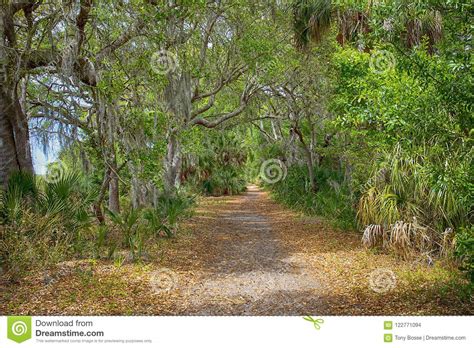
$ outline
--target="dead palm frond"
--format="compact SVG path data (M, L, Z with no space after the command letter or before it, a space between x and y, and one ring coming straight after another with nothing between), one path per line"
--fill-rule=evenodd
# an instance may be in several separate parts
M428 41L428 51L433 54L434 50L434 46L441 41L443 32L443 19L440 12L419 4L408 2L400 7L400 12L405 24L405 42L407 47L411 48L419 46L425 37Z
M447 255L452 249L452 231L459 226L469 209L465 199L460 198L453 181L448 179L450 174L456 167L449 159L429 156L422 149L418 151L408 151L397 145L389 152L382 152L377 164L372 173L360 198L357 215L360 222L365 226L377 225L385 226L387 232L390 236L390 247L405 258L414 251L433 253L440 255ZM432 166L443 169L434 176L431 170ZM365 235L364 245L373 242ZM372 232L371 227L366 232Z
M411 243L412 225L403 221L398 221L391 226L390 233L390 246L395 250L397 254L401 255L406 258L411 250Z
M369 22L368 14L359 10L358 9L350 9L337 10L337 19L339 31L337 37L338 43L342 46L348 42L355 42L361 34L366 33L369 31L368 21Z
M311 42L319 43L331 26L332 22L336 22L338 27L337 41L342 45L351 42L356 42L360 36L370 31L369 23L372 7L378 6L376 2L368 1L365 7L355 2L337 2L329 0L294 0L292 4L293 16L293 29L296 48L306 50ZM443 19L440 12L431 8L427 5L403 0L397 8L396 17L402 28L401 39L408 48L416 47L422 44L423 38L427 39L429 53L434 53L434 46L442 39L443 29Z
M415 251L420 252L424 252L431 251L434 247L433 239L430 236L428 232L428 228L417 223L416 219L412 222L398 221L390 227L390 247L399 255L406 259L410 256L411 253Z
M422 35L423 31L422 24L421 20L417 18L415 18L407 20L406 25L406 45L408 48L412 48L418 46L421 42Z
M377 215L374 208L375 206L378 194L379 194L377 186L369 186L360 199L357 214L358 218L362 224L366 226L377 222Z
M438 11L429 11L423 18L423 25L425 34L429 37L431 45L434 45L442 39L443 31L443 21L441 13Z
M440 255L444 257L446 257L450 255L454 249L455 245L455 236L454 232L452 228L446 228L444 232L442 234L442 239L440 249Z
M379 225L372 224L367 226L364 230L362 240L363 245L368 248L372 248L378 246L385 247L387 242L386 234L383 227Z

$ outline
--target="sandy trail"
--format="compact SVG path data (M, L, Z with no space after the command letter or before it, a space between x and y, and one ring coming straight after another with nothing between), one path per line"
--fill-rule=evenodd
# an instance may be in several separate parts
M216 314L227 311L230 302L233 314L251 315L264 314L299 314L303 308L306 312L321 310L317 294L322 288L322 280L316 276L309 265L301 265L293 261L281 246L281 242L263 208L268 203L266 195L255 186L250 186L245 194L234 198L230 204L231 208L223 209L213 216L213 221L209 221L209 226L213 226L211 238L220 242L216 251L208 260L206 268L209 274L197 284L187 288L181 290L192 293L189 312L195 314ZM308 302L313 305L308 308Z

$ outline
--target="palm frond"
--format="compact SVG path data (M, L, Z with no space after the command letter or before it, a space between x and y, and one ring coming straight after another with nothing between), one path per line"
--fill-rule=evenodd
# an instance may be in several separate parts
M293 27L295 44L297 48L302 50L306 49L311 41L316 42L320 42L324 34L331 27L332 13L332 0L295 0L292 5L293 11Z

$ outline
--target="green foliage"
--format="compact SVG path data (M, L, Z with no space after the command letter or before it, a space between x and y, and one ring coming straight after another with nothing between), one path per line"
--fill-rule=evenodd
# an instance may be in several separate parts
M95 192L79 172L65 170L52 180L45 180L26 173L16 173L11 176L8 186L4 192L0 192L0 263L12 278L19 277L29 270L42 266L46 267L78 254L100 258L105 254L109 258L113 257L117 250L125 248L130 251L133 260L139 260L143 255L147 242L163 235L170 237L176 235L178 222L189 215L195 199L182 193L171 197L162 196L158 198L156 208L136 209L126 209L121 213L108 212L109 221L103 225L95 225L92 220L91 207L96 198Z
M443 232L449 229L457 230L467 223L466 218L471 210L474 194L471 178L472 150L470 136L465 128L464 111L455 110L446 100L444 90L439 88L439 80L445 80L449 85L453 77L449 72L445 61L433 58L422 51L416 51L409 57L387 53L395 58L396 67L382 71L375 71L369 54L345 48L334 56L340 79L336 89L337 95L332 104L333 109L338 115L335 124L350 142L348 148L351 155L349 159L354 169L352 174L360 199L358 210L359 220L363 226L378 225L391 233L399 231L395 226L400 226L404 222L427 230L431 243L426 244L427 249L443 252ZM416 74L417 70L425 71L436 70L439 74L436 79L424 74ZM418 68L412 67L415 59Z
M176 232L178 222L184 218L189 217L191 212L190 209L195 203L195 198L188 196L183 193L179 193L173 196L160 196L157 201L155 209L146 211L144 216L151 225L155 232L164 231L168 237L173 236Z
M467 273L468 276L472 283L474 283L474 226L470 225L469 227L463 228L457 233L455 243L455 254L460 261L462 270Z
M432 227L441 232L448 228L461 226L467 213L468 203L468 197L456 187L456 183L449 178L444 176L451 173L432 173L432 167L445 165L442 163L433 163L426 148L424 153L410 154L405 152L397 145L392 152L380 154L380 161L375 162L373 174L365 186L360 200L359 211L359 217L363 225L376 224L386 226L393 224L398 220L411 221L415 218L423 225ZM468 180L467 176L461 180Z
M148 242L153 242L154 239L164 236L171 237L176 236L179 221L190 216L190 209L194 203L194 198L188 196L182 193L171 196L162 196L158 198L155 208L129 209L123 211L119 213L108 211L110 219L110 226L100 226L98 232L96 243L96 247L100 256L100 250L107 246L108 250L108 258L112 257L117 249L125 248L130 251L133 260L138 260L142 257Z
M51 134L60 134L61 158L75 164L80 158L84 165L80 171L64 171L53 181L23 173L11 174L8 186L0 194L0 261L13 273L74 255L112 256L122 248L130 250L134 259L139 259L152 238L176 236L180 219L187 217L195 200L177 189L174 194L162 195L164 164L171 138L178 139L172 163L181 163L181 187L190 192L208 195L230 195L244 192L247 181L256 179L263 160L278 159L291 164L286 179L272 186L275 197L289 206L324 217L343 228L361 227L380 235L402 253L416 244L413 239L431 239L426 248L441 253L452 242L449 231L456 235L456 254L472 279L472 210L474 197L472 101L474 97L474 77L472 66L472 2L461 0L444 1L298 0L278 2L188 0L175 2L135 1L98 1L83 5L83 32L76 32L74 8L58 10L56 2L42 2L28 11L13 12L14 45L8 47L9 75L25 81L26 88L19 102L29 115L32 136L39 134L45 146ZM109 212L103 222L99 213L108 193L104 173L117 172L122 213ZM38 47L40 55L29 64L18 64L27 47ZM305 162L320 163L314 169L318 191L312 190ZM62 59L60 70L43 68L52 64L46 52L56 52ZM149 61L166 47L165 55L161 74ZM212 129L196 126L224 118L229 117ZM21 74L12 74L19 65L26 70ZM31 28L30 16L39 19ZM100 221L92 219L93 207ZM414 246L417 254L427 250ZM51 33L47 41L41 33Z
M122 241L122 246L128 247L133 251L137 243L142 241L141 236L142 235L141 226L139 223L140 214L139 210L130 209L121 213L111 212L113 211L108 211L112 223L117 229L118 227L119 237Z
M305 212L311 215L316 215L324 217L338 227L347 229L351 229L355 228L355 212L351 204L352 201L349 190L340 173L334 171L326 168L319 167L315 168L315 176L320 188L317 193L311 193L306 166L290 166L286 179L272 185L271 189L276 199L292 207Z
M245 173L245 165L247 158L247 151L234 133L230 133L216 134L212 135L205 140L203 151L198 154L199 158L189 160L184 170L187 178L189 182L198 187L201 193L208 195L230 195L237 194L244 191L246 186Z
M64 171L52 182L48 182L27 173L18 172L12 175L5 191L0 193L0 264L4 264L13 278L32 268L52 264L78 251L83 238L83 234L90 230L91 222L89 209L95 195L93 191L88 186L83 177L76 172Z
M51 182L45 181L38 179L32 174L19 172L12 175L7 187L5 191L0 196L0 221L5 224L10 225L22 224L23 213L28 212L44 216L60 219L65 228L70 231L70 235L76 236L78 231L82 228L88 228L90 220L89 208L95 197L95 193L90 187L83 177L77 171L65 171L60 174L58 178Z
M334 90L328 107L336 118L323 123L322 129L331 129L336 135L328 151L343 160L347 168L346 174L350 195L359 201L357 208L358 221L368 233L378 233L386 246L390 244L402 253L411 248L417 253L435 251L442 256L448 253L452 231L463 239L466 233L465 227L470 225L474 199L472 159L472 130L473 126L472 107L473 76L470 43L470 26L468 12L472 11L472 3L464 1L448 1L441 6L438 1L315 1L294 1L293 26L297 47L307 47L310 41L320 42L331 22L337 23L337 41L342 45L332 57ZM291 204L305 206L310 204L301 204L302 199L291 199ZM468 248L459 248L457 255L469 254ZM305 196L301 189L294 196ZM325 154L316 148L315 153ZM287 191L284 198L293 194Z
M294 34L296 45L300 48L307 48L311 40L317 42L321 41L323 34L329 29L332 18L332 0L296 0L292 3L293 9L293 16L294 20L293 25Z

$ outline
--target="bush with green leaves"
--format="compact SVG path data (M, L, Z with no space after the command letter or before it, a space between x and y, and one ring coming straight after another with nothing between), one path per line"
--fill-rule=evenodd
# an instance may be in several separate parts
M336 227L353 229L356 225L355 216L355 211L351 203L352 201L347 183L345 182L342 174L327 168L315 167L315 174L319 187L319 191L315 193L311 191L308 176L308 172L306 166L294 165L288 168L288 173L285 179L279 182L274 184L270 187L276 199L289 206L305 212L312 215L316 215L324 217L333 223Z
M474 283L474 226L470 225L469 227L463 228L460 229L456 236L455 243L455 255L459 260L461 264L461 268L468 276L472 283Z
M154 233L164 232L169 237L176 235L177 226L179 221L190 216L192 212L191 209L195 203L195 197L178 191L174 196L162 196L158 197L155 208L144 209L143 216Z
M107 225L99 226L96 242L97 250L97 255L102 255L102 249L106 249L107 253L107 257L111 258L120 249L128 250L131 254L133 260L139 260L142 256L146 248L147 244L157 238L165 236L169 238L176 236L178 226L178 222L185 218L190 216L192 207L195 201L194 197L178 190L174 195L170 196L163 195L159 197L156 202L156 206L152 208L131 209L125 209L120 213L108 211L110 221Z
M237 194L244 191L246 187L245 172L245 165L247 157L247 151L235 134L229 132L221 134L214 134L209 137L203 145L203 150L197 155L197 159L191 160L184 167L184 171L187 175L187 179L189 184L198 188L200 192L206 195L212 195L216 196Z
M366 241L373 240L366 234L379 233L378 225L388 235L388 244L398 244L394 240L406 240L405 247L397 249L406 255L407 249L438 254L445 254L449 245L446 241L450 231L458 232L469 223L469 217L474 201L474 187L471 182L473 157L471 133L466 126L464 111L453 107L446 93L455 93L453 89L449 92L440 86L440 81L454 87L457 81L444 57L432 57L421 47L407 56L386 48L385 54L394 56L394 65L382 71L373 68L371 54L348 48L342 49L334 55L338 80L335 97L332 103L333 112L338 115L334 123L344 137L348 161L353 169L351 175L356 195L360 197L358 209L358 219L365 231ZM437 72L436 78L432 77L431 72Z
M92 223L90 208L96 195L87 182L80 174L74 171L62 172L54 181L49 182L41 178L28 173L19 172L12 174L5 190L0 193L0 263L7 269L12 276L16 276L32 268L52 264L66 257L82 252L81 247L85 238L90 234Z

